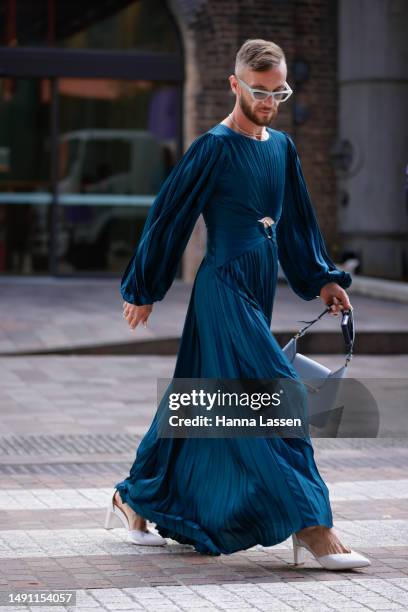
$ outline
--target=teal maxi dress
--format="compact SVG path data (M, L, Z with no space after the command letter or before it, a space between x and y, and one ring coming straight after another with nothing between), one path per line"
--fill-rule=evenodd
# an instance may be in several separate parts
M174 378L271 378L297 376L270 329L279 261L289 285L304 301L316 298L325 283L335 282L346 289L351 283L351 275L337 268L327 253L306 185L294 140L285 132L267 128L269 139L259 142L220 123L195 139L163 183L149 212L140 241L124 272L121 284L121 296L129 303L143 305L162 300L175 277L179 262L198 217L203 214L207 230L207 249L194 280L174 372ZM311 525L333 526L328 489L317 469L310 437L165 438L157 435L158 414L163 407L160 403L151 424L141 441L128 477L115 485L123 501L156 526L161 535L192 546L199 553L213 555L228 554L257 545L272 546L285 540L294 532ZM270 216L276 222L267 228L258 219Z

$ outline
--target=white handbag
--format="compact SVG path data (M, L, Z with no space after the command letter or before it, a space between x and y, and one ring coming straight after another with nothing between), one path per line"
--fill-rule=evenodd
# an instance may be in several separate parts
M355 330L352 309L343 311L342 314L341 327L346 346L347 353L344 365L334 371L315 360L302 354L297 351L297 339L305 334L307 329L331 309L329 305L316 319L310 321L300 321L308 324L294 335L282 350L301 379L307 390L309 423L318 428L322 428L326 426L333 415L333 411L343 410L337 404L342 381L346 375L348 364L352 358L355 335Z

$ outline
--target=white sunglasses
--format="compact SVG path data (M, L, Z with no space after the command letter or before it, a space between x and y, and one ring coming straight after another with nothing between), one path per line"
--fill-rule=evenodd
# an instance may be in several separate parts
M240 84L244 86L251 94L252 98L257 101L264 101L271 96L278 102L284 102L292 95L293 91L285 80L284 89L280 89L279 91L271 91L273 92L253 88L251 87L241 79L238 77L236 77Z

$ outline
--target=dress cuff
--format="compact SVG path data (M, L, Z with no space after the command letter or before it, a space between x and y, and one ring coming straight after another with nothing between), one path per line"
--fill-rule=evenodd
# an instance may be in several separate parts
M352 283L352 278L349 272L337 269L326 272L322 277L317 280L313 286L313 292L316 297L320 297L320 292L322 288L327 284L333 282L338 284L344 289L348 288Z
M148 296L139 295L136 297L132 294L128 293L127 291L122 289L121 292L122 297L125 301L134 305L150 305L154 303L152 299Z

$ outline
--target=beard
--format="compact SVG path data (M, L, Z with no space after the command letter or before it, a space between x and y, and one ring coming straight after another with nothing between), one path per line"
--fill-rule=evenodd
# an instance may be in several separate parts
M239 104L242 111L245 116L251 121L255 124L259 126L268 126L271 122L277 115L277 109L273 108L266 114L260 112L262 107L261 104L255 112L241 95L239 98Z

